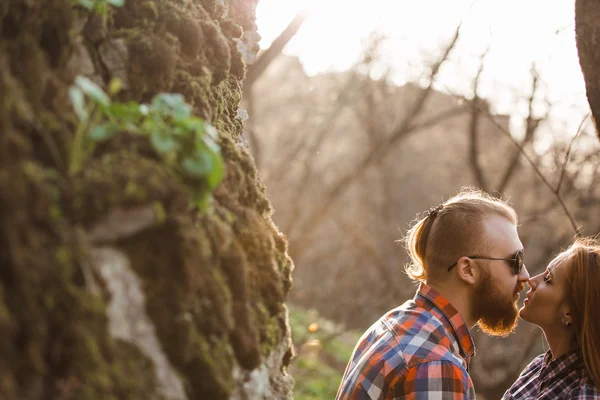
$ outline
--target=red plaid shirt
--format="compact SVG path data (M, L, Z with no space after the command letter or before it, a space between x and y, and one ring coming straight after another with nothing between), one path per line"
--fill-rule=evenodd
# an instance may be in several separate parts
M434 400L475 399L475 394L472 381L467 371L469 362L475 351L474 344L468 328L460 315L448 301L433 289L422 283L414 299L389 312L367 330L358 342L345 372L336 398L357 400L370 399L423 399Z

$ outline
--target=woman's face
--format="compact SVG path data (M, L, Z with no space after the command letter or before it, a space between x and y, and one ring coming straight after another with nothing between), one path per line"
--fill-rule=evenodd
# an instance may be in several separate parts
M564 324L563 320L569 311L569 306L567 300L568 287L567 289L568 259L571 253L563 253L555 258L542 273L531 278L528 282L531 288L527 293L524 302L524 306L520 309L519 314L521 318L538 326L545 330L561 328Z

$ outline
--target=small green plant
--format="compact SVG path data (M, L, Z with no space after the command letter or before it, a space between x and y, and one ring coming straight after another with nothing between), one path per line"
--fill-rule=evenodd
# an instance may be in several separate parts
M190 188L193 203L203 209L210 198L208 194L218 185L224 174L224 164L217 141L218 134L214 127L202 119L191 115L191 108L180 94L161 93L155 96L150 104L139 104L135 102L121 103L111 101L110 97L100 87L90 80L81 76L76 78L75 83L68 91L78 120L77 127L70 153L69 173L74 174L80 171L84 162L91 154L97 144L112 137L117 133L126 131L132 134L147 137L152 147L174 174L179 176ZM120 91L121 83L114 79L109 85L108 93L112 95Z

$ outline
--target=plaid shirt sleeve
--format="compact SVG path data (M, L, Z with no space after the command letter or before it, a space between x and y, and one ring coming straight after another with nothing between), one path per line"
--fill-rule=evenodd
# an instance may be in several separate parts
M448 360L440 360L436 361L426 361L409 368L402 374L392 371L386 375L381 369L376 372L372 368L361 375L357 382L345 382L337 398L351 400L394 400L398 399L409 400L452 400L475 399L475 394L472 382L467 372L462 368Z
M444 400L475 399L475 394L472 382L466 370L460 367L456 364L445 360L430 361L419 364L408 369L405 375L394 384L392 388L393 395L384 398L387 399L426 400Z

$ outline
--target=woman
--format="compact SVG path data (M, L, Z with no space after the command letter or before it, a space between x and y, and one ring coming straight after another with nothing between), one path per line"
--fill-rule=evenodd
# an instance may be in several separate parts
M530 289L519 313L521 318L542 328L550 348L548 352L537 357L526 367L517 380L505 393L502 399L600 399L600 242L590 239L580 239L553 260L545 271L529 280Z

